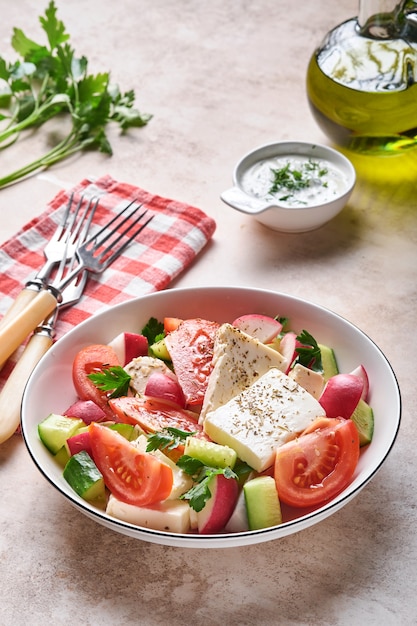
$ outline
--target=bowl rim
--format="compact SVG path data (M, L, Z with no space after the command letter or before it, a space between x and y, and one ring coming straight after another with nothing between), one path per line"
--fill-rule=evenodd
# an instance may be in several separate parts
M203 292L211 297L216 293L218 295L243 293L265 295L291 301L295 305L307 306L335 318L349 327L369 343L378 354L391 378L396 394L396 403L398 407L394 432L388 445L384 447L384 453L373 469L352 488L316 510L290 520L277 526L264 529L238 532L206 535L173 533L142 527L114 518L80 498L74 493L63 491L44 467L33 449L26 414L27 399L38 372L46 361L53 358L53 352L47 352L35 368L28 380L22 400L22 415L21 430L24 443L33 462L43 476L69 503L98 523L127 535L154 543L176 547L191 547L206 548L235 547L274 540L302 530L317 523L334 513L352 499L369 483L385 462L392 449L397 438L401 422L402 402L400 389L397 378L392 366L383 352L369 336L357 326L329 308L297 296L282 292L266 289L241 286L201 286L197 287L173 288L140 296L104 309L80 323L54 344L65 347L76 333L99 318L104 318L126 308L139 306L143 299L156 300L163 298L169 293L176 297L183 297L188 293L198 297Z

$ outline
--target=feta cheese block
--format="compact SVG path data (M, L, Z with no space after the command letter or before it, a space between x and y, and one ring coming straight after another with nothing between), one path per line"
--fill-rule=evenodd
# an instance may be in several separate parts
M307 391L317 399L320 397L324 387L324 377L321 373L313 371L310 369L302 365L297 363L288 374L288 375Z
M285 371L287 367L287 361L279 352L229 324L225 323L219 327L215 339L212 364L213 368L210 374L200 416L200 423L204 422L205 416L210 412L225 404L232 398L248 387L258 378L273 367Z
M177 533L187 533L190 529L190 508L188 502L179 500L167 500L145 507L140 507L122 502L111 494L109 498L106 510L107 514L122 521L139 526L156 530Z
M292 379L276 368L271 368L249 387L223 405L207 414L204 423L204 430L214 442L232 447L236 452L238 457L259 473L273 465L276 449L302 431L317 417L324 415L324 410L316 399Z
M124 367L125 371L131 376L129 386L132 392L142 396L149 378L154 372L160 372L176 379L175 375L163 361L157 358L148 356L141 356L135 358Z

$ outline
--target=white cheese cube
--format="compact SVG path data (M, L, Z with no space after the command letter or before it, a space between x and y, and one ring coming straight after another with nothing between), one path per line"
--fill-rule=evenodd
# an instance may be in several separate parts
M139 395L143 395L149 378L153 373L158 372L165 374L175 379L176 379L174 374L162 360L154 357L146 356L141 356L135 358L127 364L125 365L124 369L131 377L129 384L129 386L132 392Z
M324 377L320 372L316 372L298 363L297 363L288 375L307 391L317 399L320 397L324 387Z
M190 508L188 502L177 500L168 500L144 507L140 507L122 502L112 495L110 495L105 513L115 518L128 523L157 530L175 533L187 533L190 528Z
M219 328L216 334L213 356L213 368L210 375L199 421L203 422L208 412L212 411L225 404L231 399L249 386L272 367L285 371L287 366L287 360L276 350L267 346L249 335L226 323Z
M206 415L204 426L205 431L213 441L234 448L239 457L255 470L261 472L273 464L276 449L302 431L317 417L324 415L324 411L318 401L293 380L276 368L269 370L249 387L223 405Z

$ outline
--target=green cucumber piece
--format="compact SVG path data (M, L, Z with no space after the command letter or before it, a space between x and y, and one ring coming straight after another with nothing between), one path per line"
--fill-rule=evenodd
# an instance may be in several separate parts
M84 450L70 457L64 469L63 474L65 479L72 488L79 496L88 501L103 501L105 498L105 486L103 476L88 453Z
M281 508L275 481L271 476L260 476L246 482L243 487L249 526L249 530L254 530L271 527L282 523L282 519Z
M160 359L164 361L170 361L171 358L164 338L154 343L150 347L150 353L155 357Z
M237 454L232 448L192 436L186 439L184 454L199 460L205 465L218 468L224 468L229 467L233 469L237 459Z
M328 346L323 344L318 344L321 352L321 356L323 369L323 375L325 383L328 379L335 375L339 373L339 369L337 363L335 355L334 350Z
M361 398L356 408L351 417L357 428L359 435L359 441L361 447L369 444L372 440L374 429L374 419L373 410L370 405L363 400Z
M71 455L70 455L66 444L62 446L54 456L54 458L61 467L64 468L69 459Z
M42 442L50 452L55 455L65 444L66 440L74 434L81 426L85 425L82 419L64 416L52 413L38 425L38 433Z
M109 428L116 431L129 441L131 441L137 438L139 433L137 428L133 425L124 423L113 423L108 425Z

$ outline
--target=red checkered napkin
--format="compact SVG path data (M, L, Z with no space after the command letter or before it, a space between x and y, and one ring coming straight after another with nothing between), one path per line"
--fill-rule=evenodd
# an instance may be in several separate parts
M211 238L216 228L215 221L199 209L177 201L157 196L130 184L115 181L108 175L94 181L84 180L72 189L59 192L42 214L34 219L13 237L0 247L0 315L6 312L28 279L32 278L45 261L43 251L46 243L52 236L60 220L71 193L84 193L88 196L100 196L100 201L94 217L94 224L104 225L131 200L141 202L156 215L150 223L115 262L100 275L90 275L84 294L79 303L61 312L56 327L56 338L60 337L74 326L105 307L119 303L137 296L163 289L188 266ZM0 373L0 386L13 366L13 356Z

